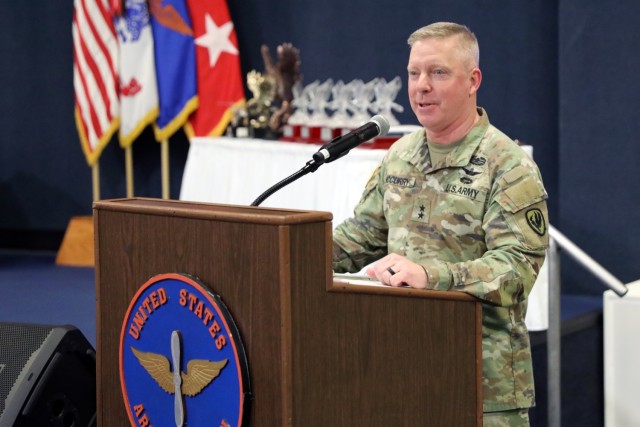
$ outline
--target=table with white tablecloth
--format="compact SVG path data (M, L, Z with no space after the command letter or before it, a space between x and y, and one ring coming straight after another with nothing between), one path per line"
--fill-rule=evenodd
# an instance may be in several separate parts
M320 146L315 144L236 138L193 138L184 171L180 196L181 200L241 205L248 206L267 189L304 167ZM387 151L377 149L355 148L344 157L334 162L322 165L317 171L306 175L276 192L265 200L260 206L293 209L327 211L333 213L333 226L350 216L361 195L367 181Z
M205 202L248 206L267 189L303 168L319 148L316 144L264 140L244 138L192 138L183 176L180 199L186 201ZM354 148L344 157L334 162L322 165L316 172L305 175L271 195L259 206L291 209L326 211L333 213L333 227L350 216L361 196L366 183L386 153L383 149ZM530 330L545 330L548 325L547 276L546 267L541 273L540 277L530 297L527 324Z

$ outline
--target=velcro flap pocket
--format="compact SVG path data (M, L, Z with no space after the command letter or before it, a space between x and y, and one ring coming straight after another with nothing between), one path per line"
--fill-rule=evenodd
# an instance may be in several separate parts
M519 166L506 173L500 179L504 182L500 183L504 190L498 200L501 206L507 211L513 213L517 212L526 207L547 199L547 195L542 183L536 176L532 175L530 169L523 166Z

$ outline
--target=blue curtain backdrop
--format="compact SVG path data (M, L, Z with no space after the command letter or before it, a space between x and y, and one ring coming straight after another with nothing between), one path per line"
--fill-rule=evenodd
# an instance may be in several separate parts
M640 33L636 32L640 3L630 0L617 2L615 7L595 0L490 0L471 2L460 0L415 1L369 0L311 2L228 0L237 33L243 71L264 70L259 46L266 43L274 53L277 45L289 41L301 50L303 82L329 79L342 80L403 77L403 86L397 100L406 110L397 117L404 123L415 123L406 96L407 35L429 22L445 20L468 24L480 41L483 81L478 100L487 110L492 122L511 137L532 145L550 196L550 222L623 281L632 281L640 276L635 258L640 251L640 232L636 226L640 196L634 173L640 157L640 145L633 140L640 129L636 116L637 86L635 80ZM0 247L18 245L37 246L43 234L53 238L44 245L57 242L72 216L91 214L91 172L82 155L73 117L71 22L74 2L49 2L41 0L22 2L0 0L4 12L0 16L0 81L4 82L0 105ZM161 197L160 149L149 129L133 145L136 196ZM124 153L114 140L100 157L102 199L125 196ZM600 294L604 287L565 256L563 260L564 292ZM171 197L177 198L189 141L180 133L171 139Z

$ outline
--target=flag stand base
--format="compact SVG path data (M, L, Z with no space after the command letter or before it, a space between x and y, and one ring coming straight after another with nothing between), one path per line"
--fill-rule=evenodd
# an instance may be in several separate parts
M56 265L94 267L95 263L94 248L94 237L93 220L92 216L77 216L71 218L63 239L62 243L56 257Z

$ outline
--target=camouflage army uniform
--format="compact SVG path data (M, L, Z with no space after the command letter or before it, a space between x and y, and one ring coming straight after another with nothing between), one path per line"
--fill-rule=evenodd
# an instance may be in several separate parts
M462 291L479 298L483 304L483 407L485 412L501 411L534 406L534 388L529 336L524 322L528 296L545 256L545 250L548 245L546 195L537 166L512 140L490 124L486 112L478 108L481 118L461 143L439 164L431 164L424 130L417 131L400 139L392 146L379 167L371 177L352 217L339 225L334 232L333 267L335 272L355 272L389 253L397 253L423 266L427 272L430 289Z

